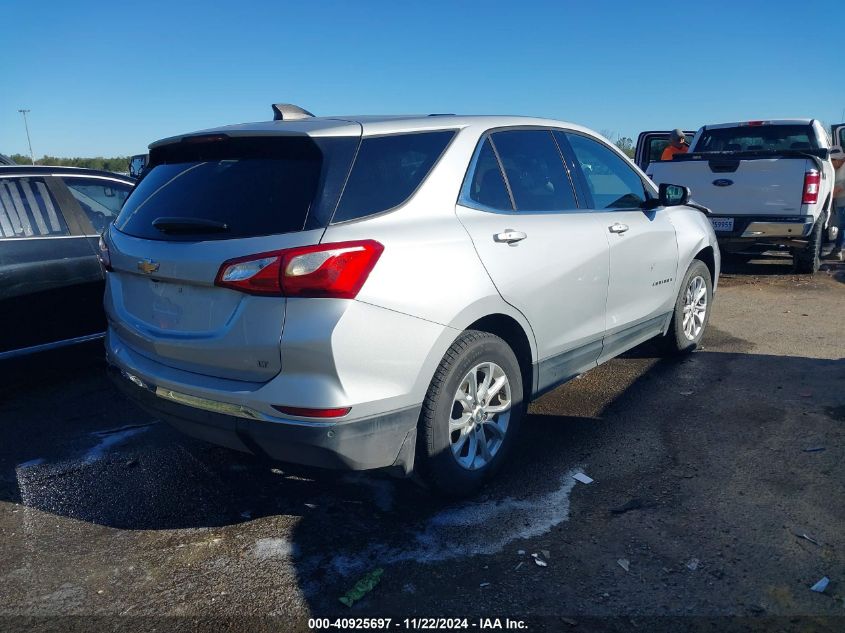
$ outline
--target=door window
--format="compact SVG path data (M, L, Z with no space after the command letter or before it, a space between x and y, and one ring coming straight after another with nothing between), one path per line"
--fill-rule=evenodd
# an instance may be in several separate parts
M96 232L101 233L118 215L132 188L130 185L114 181L80 177L65 177L63 181L88 217Z
M602 144L579 134L565 133L593 199L593 208L600 209L636 208L642 204L647 198L643 182L634 169L615 152Z
M501 160L517 210L522 211L558 211L577 208L576 199L559 151L550 131L546 130L510 130L497 132L492 135L493 142Z
M21 177L0 179L0 233L3 238L20 238L69 235L69 231L56 203L42 178Z

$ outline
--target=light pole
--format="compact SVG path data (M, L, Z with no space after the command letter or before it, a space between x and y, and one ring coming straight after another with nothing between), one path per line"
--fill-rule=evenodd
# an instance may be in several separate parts
M29 109L19 109L18 111L23 115L30 154L32 164L35 165L34 152L33 154L31 143L30 136L28 128L27 115L30 111Z

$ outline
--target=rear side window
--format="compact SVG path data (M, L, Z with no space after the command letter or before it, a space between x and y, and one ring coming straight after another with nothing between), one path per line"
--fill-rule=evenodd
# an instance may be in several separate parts
M584 176L593 201L594 208L599 210L610 209L633 208L639 207L646 200L646 194L642 180L632 167L611 149L598 142L579 134L565 133L567 139Z
M805 125L768 125L764 125L706 129L702 132L695 149L698 152L735 151L770 151L774 152L788 150L817 149L818 145L811 126Z
M347 175L359 137L312 138L304 136L251 138L226 138L204 142L183 142L154 149L150 156L150 166L125 203L114 225L123 233L147 239L181 241L239 238L286 233L325 226L337 200L339 185Z
M470 187L469 198L474 201L489 208L513 211L513 206L502 175L500 166L489 138L487 137L479 153Z
M572 187L564 168L561 155L549 130L514 130L493 133L492 138L502 163L518 211L549 211L575 209L577 205Z
M670 143L668 138L653 138L649 140L648 162L657 162L662 160L663 151L668 147Z
M442 154L455 134L453 130L372 137L363 139L339 205L332 219L334 223L361 218L391 209L405 202L418 188Z
M106 226L117 217L133 186L121 182L90 178L74 177L63 177L63 181L86 214L97 233L102 233Z
M69 235L69 231L54 199L42 178L31 178L23 177L0 179L0 232L4 238L18 238Z

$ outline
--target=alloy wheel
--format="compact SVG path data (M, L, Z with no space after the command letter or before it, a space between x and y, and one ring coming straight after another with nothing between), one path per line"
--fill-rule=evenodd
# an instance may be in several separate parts
M477 470L487 465L501 448L507 432L512 407L510 382L503 369L494 362L482 362L473 367L462 379L453 399L449 423L450 444L453 455L460 466L469 470Z
M687 339L695 341L700 334L703 328L707 311L707 286L703 277L698 275L691 278L684 294L683 305L683 330Z

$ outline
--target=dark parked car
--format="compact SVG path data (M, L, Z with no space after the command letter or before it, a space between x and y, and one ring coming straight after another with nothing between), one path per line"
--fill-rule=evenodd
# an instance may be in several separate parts
M94 339L103 335L106 326L103 309L104 275L97 257L99 237L103 230L117 215L134 184L133 179L108 172L85 169L42 166L0 166L0 325L0 359L21 355Z

